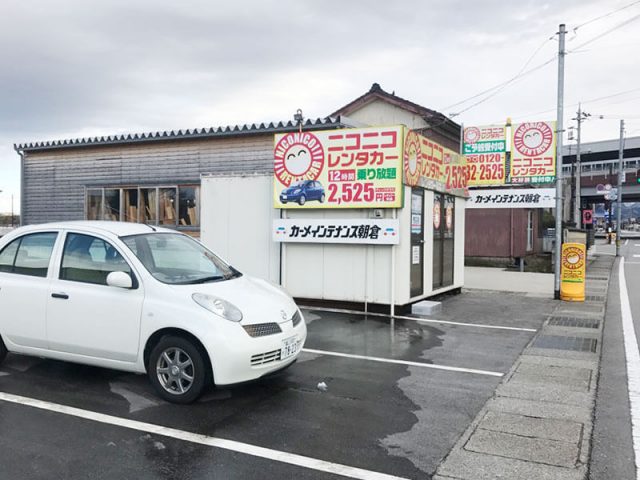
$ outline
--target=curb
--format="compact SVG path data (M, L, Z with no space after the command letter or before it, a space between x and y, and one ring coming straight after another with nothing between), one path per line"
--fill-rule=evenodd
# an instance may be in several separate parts
M498 479L521 480L585 480L588 473L592 431L607 295L615 257L607 256L589 257L587 272L587 301L579 303L560 302L515 362L493 394L436 470L433 480L493 480Z

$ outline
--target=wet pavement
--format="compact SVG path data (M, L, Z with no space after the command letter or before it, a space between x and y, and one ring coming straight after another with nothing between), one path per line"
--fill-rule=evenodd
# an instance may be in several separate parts
M436 319L474 324L462 325L312 310L304 310L309 333L305 351L295 365L278 376L252 384L210 391L196 404L185 406L167 404L155 396L145 376L49 360L9 355L0 368L0 392L40 400L124 419L168 427L184 432L270 449L277 460L246 452L208 446L139 430L134 423L127 428L0 400L0 463L7 478L165 478L169 479L206 478L374 478L374 471L400 478L429 478L484 405L527 344L555 306L553 300L493 292L470 291L443 299L443 311ZM295 465L281 452L309 457L306 466ZM340 476L314 466L313 460L321 460L325 466L336 464ZM507 326L523 330L507 330L483 326ZM340 466L354 467L365 471L340 470ZM326 382L327 391L317 389L319 382ZM493 374L472 373L482 369Z

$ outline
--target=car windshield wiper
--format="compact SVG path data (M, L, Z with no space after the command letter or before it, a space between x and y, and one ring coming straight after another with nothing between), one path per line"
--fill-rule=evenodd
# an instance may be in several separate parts
M225 279L225 277L223 276L218 275L214 276L210 276L204 277L198 279L182 282L177 282L176 284L184 285L195 284L199 284L219 281Z

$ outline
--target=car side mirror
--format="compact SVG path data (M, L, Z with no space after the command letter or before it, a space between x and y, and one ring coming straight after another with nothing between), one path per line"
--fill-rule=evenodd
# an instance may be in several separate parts
M115 271L108 274L106 281L107 285L109 286L121 288L128 289L132 288L132 279L130 275L122 271Z

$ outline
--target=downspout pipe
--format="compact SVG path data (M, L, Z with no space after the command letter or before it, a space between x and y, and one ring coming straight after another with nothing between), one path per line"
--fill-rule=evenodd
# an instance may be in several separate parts
M24 199L24 180L25 176L24 171L24 153L15 143L13 147L16 152L20 157L20 197L19 195L20 201L20 226L24 226L24 208L25 204Z

